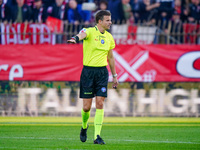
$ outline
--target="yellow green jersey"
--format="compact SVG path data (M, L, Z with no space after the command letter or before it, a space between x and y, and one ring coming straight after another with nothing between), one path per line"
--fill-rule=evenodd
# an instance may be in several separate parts
M115 47L115 43L113 38L111 34L110 33L106 31L103 33L101 33L98 29L96 25L95 27L85 28L82 31L83 33L84 31L87 35L83 42L83 65L86 66L97 67L106 66L108 65L107 60L108 52Z

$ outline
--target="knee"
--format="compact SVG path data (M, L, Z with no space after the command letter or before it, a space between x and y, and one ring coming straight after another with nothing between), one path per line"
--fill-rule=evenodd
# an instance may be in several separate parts
M83 109L84 112L89 112L90 111L90 107L86 106L84 106Z
M99 109L103 109L104 101L98 101L96 104L96 108Z

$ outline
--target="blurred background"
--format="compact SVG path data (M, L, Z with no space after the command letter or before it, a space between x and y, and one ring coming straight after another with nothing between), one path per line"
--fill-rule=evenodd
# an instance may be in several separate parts
M112 14L112 26L110 30L116 43L116 47L114 53L116 60L116 67L120 84L117 90L111 88L112 75L110 74L108 96L105 102L105 116L150 116L199 117L200 111L200 22L200 0L87 0L0 0L0 36L0 116L80 116L81 112L82 102L79 98L79 77L82 66L82 42L74 45L67 44L67 40L78 33L83 27L91 27L95 25L95 15L98 10L109 10ZM95 114L95 102L93 104L91 115Z

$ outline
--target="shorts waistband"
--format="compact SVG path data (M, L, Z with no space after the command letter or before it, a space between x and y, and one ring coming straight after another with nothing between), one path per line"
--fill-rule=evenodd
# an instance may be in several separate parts
M83 68L90 69L105 69L107 67L105 66L97 67L87 66L83 66Z

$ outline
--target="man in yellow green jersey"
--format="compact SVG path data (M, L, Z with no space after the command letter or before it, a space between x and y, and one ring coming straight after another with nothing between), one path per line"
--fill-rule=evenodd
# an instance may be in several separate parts
M115 61L112 50L115 46L114 40L111 34L105 30L109 30L112 23L111 20L111 14L109 11L101 10L96 13L95 20L97 25L95 27L85 28L80 31L80 33L68 40L68 43L76 43L80 40L83 40L83 67L80 80L80 98L83 98L83 108L81 112L82 116L82 126L80 134L80 140L84 143L87 139L88 120L90 116L90 111L93 97L97 98L96 99L96 112L94 122L94 126L95 130L94 135L94 144L106 144L100 136L104 115L104 111L103 107L104 101L107 96L108 72L106 67L109 63L110 68L113 75L113 88L117 88L118 83L117 76L115 68Z

